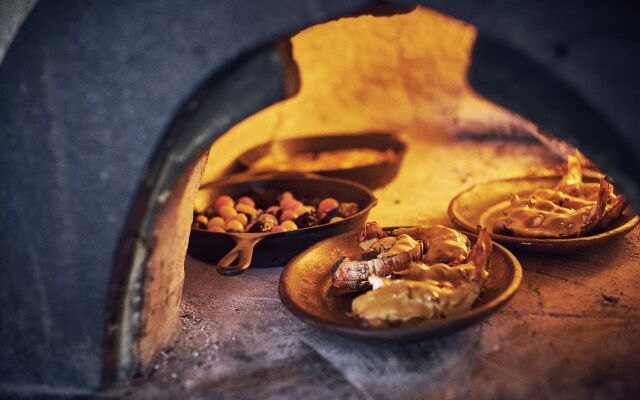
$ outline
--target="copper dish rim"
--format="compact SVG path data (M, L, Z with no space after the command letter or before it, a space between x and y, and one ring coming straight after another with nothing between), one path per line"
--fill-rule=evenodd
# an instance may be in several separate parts
M548 246L569 247L575 245L579 245L590 244L596 241L602 241L614 238L629 232L640 222L640 217L636 214L625 223L614 228L591 235L569 238L529 238L503 235L490 232L491 236L494 241L504 244L514 244L522 247L531 246ZM461 197L478 187L499 182L508 182L523 181L537 179L553 179L558 180L562 178L562 175L533 175L495 180L480 183L473 185L454 196L450 202L447 211L450 219L457 228L467 233L475 233L476 227L469 225L458 217L453 210L454 207ZM600 175L586 175L584 180L591 181L599 179ZM628 208L623 212L627 212Z
M287 310L305 323L324 331L335 333L348 337L376 341L392 342L424 340L442 336L462 329L488 316L502 307L515 293L521 284L523 273L521 264L510 251L500 244L493 242L494 251L499 251L510 261L510 265L513 269L513 276L507 287L496 297L478 307L474 307L468 312L455 317L428 321L423 322L415 326L365 327L345 326L307 313L292 300L285 289L288 270L309 252L323 245L325 241L335 240L336 236L319 242L310 247L292 259L285 267L279 279L279 294L281 301ZM464 233L468 236L477 239L477 234ZM383 229L394 229L400 227L384 227Z

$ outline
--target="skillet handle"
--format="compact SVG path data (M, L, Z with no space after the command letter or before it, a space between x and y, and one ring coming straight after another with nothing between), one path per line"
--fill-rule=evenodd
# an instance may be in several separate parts
M217 272L222 275L229 276L239 275L249 268L252 258L254 247L262 240L264 236L246 238L234 236L233 237L236 243L236 246L220 260L216 266Z

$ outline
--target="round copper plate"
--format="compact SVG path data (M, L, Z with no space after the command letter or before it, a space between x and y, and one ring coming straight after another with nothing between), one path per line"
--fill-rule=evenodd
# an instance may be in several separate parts
M619 218L615 221L604 231L577 238L563 238L553 239L516 237L497 234L492 232L493 223L508 204L511 194L516 193L525 195L538 188L553 188L562 176L532 176L492 181L473 186L454 197L450 203L448 211L450 218L457 227L466 232L475 232L477 225L485 226L494 240L512 249L551 254L564 254L583 251L600 246L631 231L638 223L640 219L633 211L627 208ZM599 177L592 176L583 178L585 182L598 182Z
M279 293L284 306L293 314L306 323L317 328L354 338L381 341L401 341L427 339L452 333L480 320L498 309L513 295L521 282L522 270L518 261L510 252L500 245L494 243L489 268L489 275L481 294L471 310L464 314L453 318L416 322L389 327L375 328L366 327L359 319L349 316L352 300L360 293L340 293L331 286L331 269L336 259L343 255L354 257L362 251L358 245L357 233L346 233L325 240L314 245L290 261L285 268L280 278ZM470 240L475 244L475 236L469 235Z

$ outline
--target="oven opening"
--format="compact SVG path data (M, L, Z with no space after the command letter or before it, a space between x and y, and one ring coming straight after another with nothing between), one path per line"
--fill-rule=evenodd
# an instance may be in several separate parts
M216 379L227 390L237 390L236 378L281 380L293 372L289 364L292 355L319 373L324 364L312 347L327 345L328 337L314 334L308 326L289 315L276 297L279 276L285 263L292 257L286 243L271 246L267 239L251 243L253 265L242 276L226 277L216 271L216 264L239 243L224 234L212 237L208 232L268 231L252 212L278 204L287 190L302 200L288 219L278 215L272 226L289 224L281 230L304 229L301 217L310 205L319 208L322 196L313 191L324 184L319 181L298 182L310 175L356 179L377 199L366 219L387 226L451 224L449 202L464 189L492 180L563 173L568 156L577 156L586 166L588 162L574 147L539 128L536 121L487 98L469 81L478 31L471 25L430 9L418 7L410 11L387 15L358 15L316 25L253 53L213 80L215 90L204 89L195 94L171 128L156 164L149 169L150 181L143 186L130 218L131 237L124 236L118 254L106 351L105 383L112 384L143 375L154 382L177 383L186 390ZM333 195L339 204L358 203L358 211L341 215L316 214L313 224L341 226L350 216L372 205L365 195L342 187ZM215 189L233 179L241 182L275 178L290 179L271 191L231 189L227 194ZM238 212L235 202L230 212L236 219L221 215L216 203L224 193L235 200L250 195L249 211ZM272 376L262 376L259 367L265 360L277 364ZM353 176L332 175L335 170L365 169ZM340 353L353 344L336 339L333 350ZM241 251L224 266L230 269L243 262ZM452 339L462 345L471 339L469 331ZM312 244L298 237L290 246L304 248Z

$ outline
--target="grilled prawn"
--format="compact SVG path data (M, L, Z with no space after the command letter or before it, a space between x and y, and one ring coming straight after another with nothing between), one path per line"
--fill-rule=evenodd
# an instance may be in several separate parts
M387 276L404 269L410 266L412 262L419 261L424 253L424 247L422 241L417 241L407 235L400 235L397 237L389 237L378 240L379 247L375 243L371 246L371 250L365 258L374 257L369 259L352 260L347 257L341 257L334 265L332 271L333 286L340 288L355 289L364 289L370 287L368 280L369 276Z
M404 322L411 320L444 318L458 315L470 309L477 299L488 275L487 269L492 247L490 236L485 229L481 227L477 241L465 263L453 267L441 263L430 265L414 263L408 268L396 274L404 279L390 279L373 275L368 278L374 289L355 298L352 303L352 314L367 322L369 326L375 327Z
M504 210L504 215L498 218L494 224L493 232L523 237L561 238L568 237L579 237L596 230L604 228L620 216L626 205L626 201L623 195L615 195L613 186L607 178L602 178L599 183L583 183L580 164L575 157L569 157L567 172L553 189L537 189L530 195L524 198L514 193L509 207Z
M439 262L450 264L457 264L462 262L468 258L470 249L470 243L467 237L463 234L453 229L440 225L434 225L432 226L426 226L406 228L399 228L392 231L394 235L408 234L416 240L420 240L424 242L427 250L422 259L423 262L428 264Z
M390 230L383 230L374 222L366 225L359 237L360 245L365 252L361 254L358 260L352 260L347 257L340 258L334 265L332 272L333 286L340 288L357 289L366 289L372 287L367 278L373 275L378 276L387 276L408 268L414 262L434 263L441 262L456 265L466 260L469 254L469 241L466 236L452 229L439 225L423 227L401 228Z

